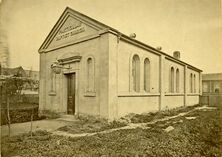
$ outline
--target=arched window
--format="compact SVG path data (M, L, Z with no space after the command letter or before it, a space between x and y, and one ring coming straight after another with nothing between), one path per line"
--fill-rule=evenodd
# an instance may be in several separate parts
M51 79L51 91L49 92L54 93L56 92L56 74L53 70L52 68L50 73L51 77L50 75Z
M87 77L86 75L87 79L87 89L85 89L89 92L94 91L94 65L93 61L94 61L91 57L87 59L87 67L86 65L87 71L86 69Z
M175 68L171 67L170 74L170 83L169 81L170 87L170 92L173 93L174 91L174 69Z
M195 73L193 77L194 77L193 87L194 85L194 93L196 93L196 78Z
M190 77L190 93L194 92L193 91L193 74L191 72Z
M176 92L179 93L179 69L177 69L176 72Z
M147 57L144 61L144 90L147 92L151 91L150 90L150 62L148 58Z
M132 68L133 84L133 89L134 91L139 92L140 90L140 60L138 55L134 55L132 61Z

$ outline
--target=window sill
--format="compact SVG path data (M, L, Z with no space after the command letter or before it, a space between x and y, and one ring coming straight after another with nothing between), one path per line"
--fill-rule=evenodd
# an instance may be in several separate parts
M156 96L160 96L160 93L150 93L146 92L148 93L144 92L120 92L119 94L118 92L118 97L143 97Z
M90 91L84 93L85 98L86 97L96 97L96 92L88 92Z
M55 91L51 91L47 94L50 96L56 96L56 92Z
M165 96L184 96L186 94L182 93L165 93Z
M202 94L198 93L189 93L186 95L191 96L198 96Z

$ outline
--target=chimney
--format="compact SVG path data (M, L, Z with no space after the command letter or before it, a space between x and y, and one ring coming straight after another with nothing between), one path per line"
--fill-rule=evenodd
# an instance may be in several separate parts
M131 38L136 38L136 34L134 33L132 33L128 36Z
M173 53L173 57L179 60L180 60L180 51L174 51Z
M162 47L160 46L156 47L156 49L160 51L161 49L162 51Z

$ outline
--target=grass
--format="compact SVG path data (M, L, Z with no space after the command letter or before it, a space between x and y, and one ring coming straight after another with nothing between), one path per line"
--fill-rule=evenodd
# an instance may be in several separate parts
M13 137L9 139L6 137L2 139L2 156L12 155L29 156L51 156L49 157L58 156L108 156L140 156L161 157L170 156L174 157L195 156L193 157L205 156L222 157L222 106L217 106L218 109L210 111L196 110L185 116L195 116L196 119L189 120L184 117L180 117L164 122L159 122L154 125L149 125L151 129L140 129L140 128L128 130L121 130L105 134L96 134L95 136L76 138L71 138L53 135L47 132L36 132L32 138L27 134ZM173 126L175 129L167 133L162 130L169 126Z

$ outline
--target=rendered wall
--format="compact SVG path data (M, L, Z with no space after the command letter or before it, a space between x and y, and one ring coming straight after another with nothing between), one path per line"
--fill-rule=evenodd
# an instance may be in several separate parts
M197 72L189 68L187 70L187 82L188 88L187 86L188 92L188 93L192 94L199 94L200 92L200 74ZM192 73L194 77L194 73L196 77L195 81L196 79L195 84L196 82L196 91L195 93L193 89L193 93L191 93L190 86L191 88L190 83L190 76L191 72Z
M160 58L159 56L148 51L123 41L122 40L119 44L118 56L117 61L118 59L118 92L122 93L123 92L129 92L132 85L130 85L130 78L132 74L131 72L132 60L133 55L137 54L140 58L140 93L146 92L144 90L144 83L143 85L144 79L144 75L143 71L144 67L144 60L145 58L149 58L150 62L150 85L151 85L149 94L150 93L159 93L159 66Z
M46 74L45 61L46 57L45 59L45 53L41 53L39 59L40 57L39 61L40 59L40 74L39 89L39 110L42 111L47 109L45 109L46 107L46 87L45 89L46 83Z
M118 114L117 116L118 111L117 104L118 104L117 99L118 88L117 84L118 80L117 79L118 75L117 73L118 69L118 65L117 62L119 46L117 37L115 35L109 34L108 38L109 42L109 46L108 59L107 58L109 68L108 69L108 97L109 119L112 120L116 118L117 118Z
M163 102L161 108L162 109L170 109L178 107L184 106L184 76L184 66L166 58L164 61L163 76L164 87L163 88L165 96L164 95ZM170 89L170 78L171 70L172 66L174 70L174 92L171 92ZM179 71L179 91L176 91L177 86L176 83L176 72L177 68Z
M40 54L45 62L41 62L40 68L45 69L41 71L40 78L45 78L40 84L40 91L45 91L44 95L40 97L40 110L48 110L58 112L67 112L67 76L63 73L68 71L64 69L61 74L56 74L56 81L55 94L50 94L51 90L51 80L52 82L51 73L51 64L57 59L66 53L70 52L74 52L78 53L82 57L79 63L76 62L65 65L71 67L71 71L76 73L76 111L78 114L81 113L95 115L99 115L103 117L108 117L108 106L107 108L108 96L107 88L108 82L108 64L107 60L108 56L108 38L105 34L97 38L86 41L73 45L68 46L45 53ZM86 87L86 61L89 56L93 56L95 61L95 96L91 95L85 91Z
M127 96L129 97L118 97L118 117L120 117L130 113L135 113L139 114L144 113L156 111L158 111L159 100L159 96L147 96L145 97L141 96L135 97L131 97Z
M182 95L171 95L169 96L170 95L164 97L164 101L165 103L163 108L162 106L163 111L165 109L170 109L178 107L180 107L184 106L184 96Z
M164 77L164 92L167 93L165 94L170 93L169 86L170 88L170 72L172 66L174 69L174 93L177 93L176 90L176 70L179 69L179 91L178 93L184 93L184 66L182 65L167 59L165 59L164 66L164 71L163 69Z
M162 89L164 93L163 99L160 103L160 56L158 55L133 45L125 41L121 40L117 43L117 39L114 35L110 35L109 42L114 43L109 46L109 51L115 59L109 58L109 62L113 63L109 65L109 79L116 80L116 84L114 83L110 85L109 93L111 93L116 90L118 92L117 96L113 93L114 94L109 94L109 100L110 99L117 103L117 108L114 103L110 107L110 111L114 110L112 111L114 116L116 111L119 118L120 117L129 113L140 113L153 111L157 111L160 104L162 110L166 109L170 109L183 106L190 105L194 105L199 103L199 94L200 92L199 87L200 73L187 67L185 75L185 65L169 59L165 55L164 59L162 73L163 71L163 85ZM131 73L132 55L137 54L140 58L140 92L136 92L132 91ZM144 64L144 59L147 57L150 61L150 92L145 92L143 88L144 86L143 80L144 78L143 68ZM189 79L190 73L195 74L196 78L195 84L196 84L196 93L189 93ZM169 89L170 85L170 70L172 66L174 69L174 91L172 94ZM179 91L176 91L176 72L177 68L179 71ZM185 91L190 96L185 97ZM117 97L117 102L116 102L115 97ZM115 64L117 59L117 65Z
M116 118L131 112L138 113L153 111L169 108L174 108L180 106L193 105L198 103L201 90L201 75L196 68L172 58L165 54L135 40L129 38L124 35L82 15L73 11L66 10L48 36L40 49L40 84L39 107L40 111L46 110L67 113L67 74L72 73L76 73L76 114L84 114L99 115L111 119ZM72 67L69 70L63 69L61 74L53 75L51 67L52 63L70 53L77 56L83 57L77 61L73 59L70 63L65 63L65 67ZM132 59L134 55L138 55L140 59L140 92L135 92L133 88ZM94 91L87 91L86 88L86 65L88 57L92 57L94 61ZM176 69L179 69L179 92L170 92L169 88L170 68L174 67L176 76ZM147 57L150 62L150 87L149 91L144 91L144 61ZM190 73L196 76L195 85L196 85L195 92L190 92ZM174 86L176 90L176 80Z
M119 117L123 116L129 113L140 113L153 111L157 111L159 106L159 65L160 59L158 55L154 54L143 49L121 40L118 43L115 36L111 34L109 42L112 42L116 44L110 45L109 49L112 54L116 54L114 59L110 59L109 61L115 63L115 67L110 65L110 75L115 76L112 80L116 80L115 90L117 94L115 96L117 100L117 106L113 108L115 115ZM140 92L134 92L132 89L132 58L136 53L140 59ZM150 60L150 92L146 92L144 89L144 71L143 73L144 65L144 59L147 58ZM110 86L109 93L114 87L115 86Z
M190 106L194 105L199 104L199 96L192 95L194 96L188 96L187 99L187 104L185 105Z

